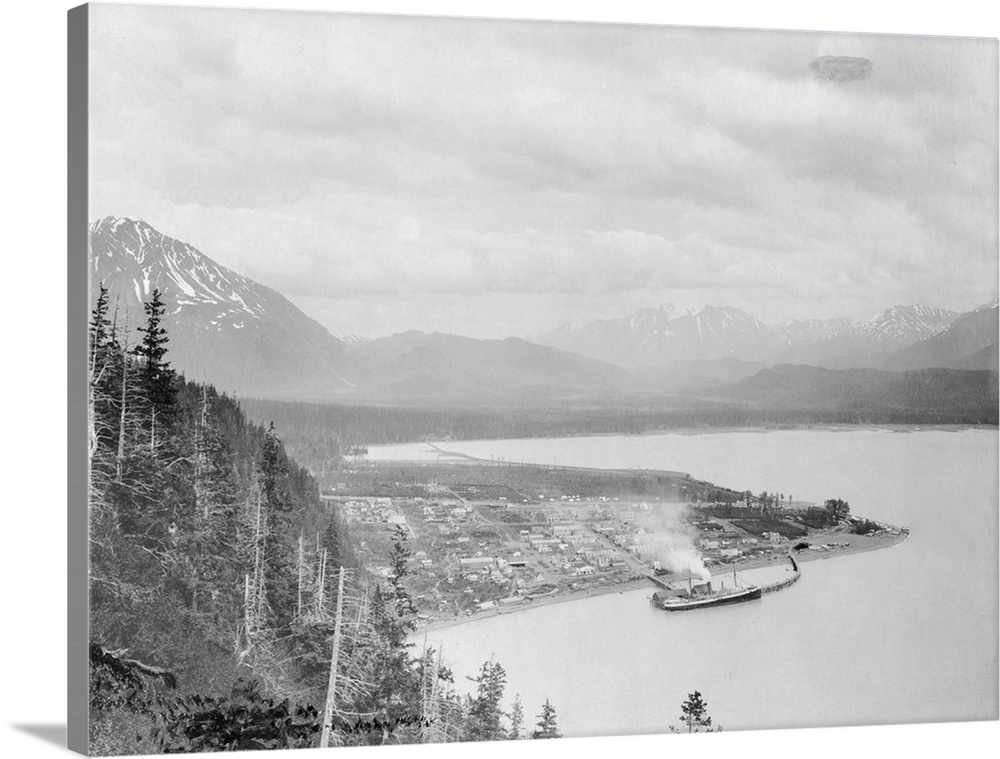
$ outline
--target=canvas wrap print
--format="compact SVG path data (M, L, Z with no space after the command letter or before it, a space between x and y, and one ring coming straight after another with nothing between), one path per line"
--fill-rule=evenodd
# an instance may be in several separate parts
M70 11L71 275L82 304L69 330L81 382L71 454L83 462L71 528L70 746L98 755L483 741L998 719L997 40L93 4Z

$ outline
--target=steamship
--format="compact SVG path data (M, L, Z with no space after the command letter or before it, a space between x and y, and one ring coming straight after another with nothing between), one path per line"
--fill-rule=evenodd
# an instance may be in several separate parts
M667 585L652 594L651 603L655 608L670 611L691 610L760 599L762 595L762 588L754 585L736 588L736 577L734 568L734 588L713 591L710 580L697 585L693 584L689 571L687 587L675 584Z

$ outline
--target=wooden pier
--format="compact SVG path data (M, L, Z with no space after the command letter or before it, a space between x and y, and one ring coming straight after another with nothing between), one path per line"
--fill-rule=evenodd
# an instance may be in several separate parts
M762 587L762 593L765 594L778 591L788 587L798 581L801 577L801 573L798 564L790 553L788 556L793 568L793 574L790 578L768 585Z

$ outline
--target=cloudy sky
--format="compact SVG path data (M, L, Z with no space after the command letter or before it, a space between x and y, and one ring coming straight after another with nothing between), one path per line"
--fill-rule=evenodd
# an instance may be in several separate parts
M238 272L278 290L336 334L377 336L410 329L495 337L539 333L560 323L624 315L636 309L672 302L681 310L708 304L738 305L770 324L811 317L866 318L890 305L916 303L964 311L997 296L997 45L989 40L691 29L648 26L496 21L99 5L91 7L91 216L136 215Z

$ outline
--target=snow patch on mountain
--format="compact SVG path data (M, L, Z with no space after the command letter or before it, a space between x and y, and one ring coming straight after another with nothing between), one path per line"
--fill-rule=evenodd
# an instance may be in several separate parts
M741 309L725 306L706 306L697 310L692 309L675 316L674 306L666 304L653 308L641 309L621 318L593 321L579 327L567 323L532 339L536 342L623 366L658 366L678 361L727 358L745 358L776 349L779 345L772 329Z
M960 315L955 312L918 305L896 305L868 320L857 325L847 334L866 342L881 344L912 343L939 333L948 327Z
M372 339L368 337L356 335L350 335L340 338L347 344L355 347L359 347L367 345L371 343Z
M123 310L123 319L133 327L142 320L142 306L157 288L162 294L169 320L165 324L171 336L171 351L178 367L196 377L205 377L230 390L275 392L301 390L331 391L352 385L340 374L347 345L330 334L324 327L308 317L281 295L218 264L191 245L162 234L147 223L135 218L110 216L90 224L90 256L93 286L107 286L115 308Z

